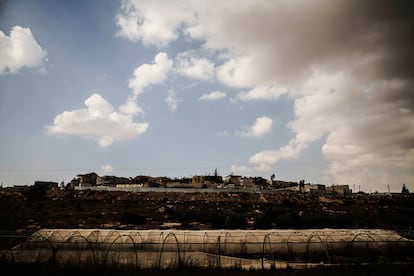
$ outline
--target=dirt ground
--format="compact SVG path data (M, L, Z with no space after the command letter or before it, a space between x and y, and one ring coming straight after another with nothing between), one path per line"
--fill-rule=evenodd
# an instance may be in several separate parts
M96 228L119 229L224 229L317 228L362 228L411 229L414 225L414 194L373 195L363 194L337 195L300 194L293 192L269 195L265 194L254 194L206 193L201 191L197 193L176 193L154 192L149 193L123 192L50 190L44 195L32 196L27 189L3 188L0 192L0 235L28 235L41 228Z

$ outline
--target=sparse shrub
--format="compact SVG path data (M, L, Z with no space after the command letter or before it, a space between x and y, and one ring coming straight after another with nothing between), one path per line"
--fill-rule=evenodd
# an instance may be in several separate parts
M279 225L283 226L281 227L298 226L298 221L300 218L297 211L295 210L293 211L289 211L279 216L277 221Z
M245 229L246 227L246 219L243 215L239 214L233 214L226 217L225 224L226 228L233 229Z
M211 206L201 205L199 210L198 213L198 217L199 221L203 223L207 223L208 221L209 215L211 212Z
M135 224L133 225L145 224L146 222L146 218L143 216L139 214L130 212L125 212L120 219L120 222L123 224Z
M391 197L385 196L387 197L381 197L379 200L378 204L381 206L394 206L396 202L394 201L396 200Z
M271 228L274 218L275 220L274 214L270 208L267 208L264 213L256 217L255 222L255 227L260 229L264 229Z
M47 187L44 185L36 184L31 186L30 186L27 192L27 196L29 200L43 200L47 192Z
M211 223L212 227L217 229L218 228L225 228L226 216L221 212L217 212L211 212L207 220L207 221Z
M351 197L346 197L348 198L345 198L344 202L346 206L352 206L356 205L356 201L355 199Z
M79 201L77 201L76 204L75 209L76 207L77 212L81 212L85 210L84 209Z

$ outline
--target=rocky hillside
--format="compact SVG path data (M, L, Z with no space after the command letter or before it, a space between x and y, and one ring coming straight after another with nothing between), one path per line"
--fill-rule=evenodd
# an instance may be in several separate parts
M293 192L270 195L259 194L215 193L170 193L156 192L150 193L75 191L50 190L45 194L27 189L6 188L0 190L0 234L30 234L41 228L77 228L156 229L172 228L183 229L250 229L289 228L366 228L411 229L414 225L414 194L377 195L359 194L342 195L302 194Z

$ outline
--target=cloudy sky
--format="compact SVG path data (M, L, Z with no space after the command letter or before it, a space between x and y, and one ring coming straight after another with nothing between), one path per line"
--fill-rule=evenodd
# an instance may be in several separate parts
M139 0L107 1L1 0L0 5L0 180L4 185L31 184L36 180L69 181L79 173L91 172L123 176L146 175L179 177L212 173L216 167L222 176L231 173L269 178L274 172L277 179L328 184L349 184L351 188L372 191L401 190L402 182L414 191L414 62L412 1L348 0L329 0L175 1L143 1Z

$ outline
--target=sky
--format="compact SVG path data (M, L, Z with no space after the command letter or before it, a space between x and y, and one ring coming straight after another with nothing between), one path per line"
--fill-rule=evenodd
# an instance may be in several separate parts
M139 175L179 177L213 174L216 167L220 175L236 174L269 178L273 173L279 180L339 185L346 184L356 191L401 191L402 183L414 191L414 49L413 44L414 22L412 1L354 0L246 0L152 1L134 0L114 1L0 0L0 180L3 186L30 184L37 180L67 182L79 174L94 171L100 175L134 176Z

